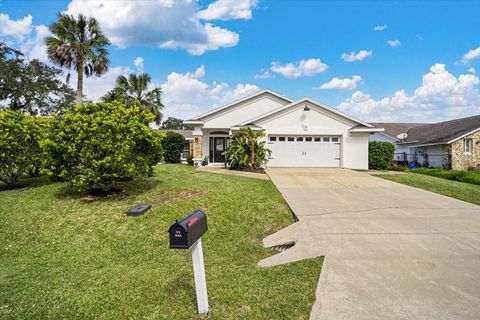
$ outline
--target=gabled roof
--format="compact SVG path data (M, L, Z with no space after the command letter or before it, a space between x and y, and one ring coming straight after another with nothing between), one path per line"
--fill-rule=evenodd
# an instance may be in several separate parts
M368 128L373 128L373 126L369 124L358 119L348 115L336 109L330 107L324 104L314 100L307 97L294 101L289 104L273 110L257 117L253 118L239 124L238 126L243 126L249 124L253 124L259 122L268 117L277 113L279 113L303 103L308 105L312 105L328 111L339 116L361 125L362 125Z
M253 99L262 95L267 94L268 94L282 100L287 103L291 103L292 101L291 99L285 96L268 89L264 89L254 94L250 95L238 100L232 102L224 106L219 107L214 109L195 117L185 121L187 124L192 122L200 121L204 118L211 115L229 108L235 107L234 106L251 99Z
M395 140L398 140L397 135L401 134L402 133L408 133L408 130L415 127L422 126L426 125L426 123L369 123L375 127L380 128L384 128L385 130L383 134L384 134L391 138Z
M408 136L404 143L419 145L429 145L448 144L480 129L480 115L457 119L433 124L429 124L412 128L408 132Z

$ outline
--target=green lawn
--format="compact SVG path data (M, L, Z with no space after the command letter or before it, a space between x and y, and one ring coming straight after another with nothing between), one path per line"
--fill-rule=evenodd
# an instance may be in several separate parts
M379 177L400 183L434 192L447 196L475 204L480 205L480 186L473 184L454 181L422 174L412 173L406 173L408 174L382 175L376 175Z
M261 246L261 238L292 223L292 217L284 200L270 181L200 172L186 165L158 165L155 171L155 176L124 185L124 192L102 199L71 193L63 183L48 183L45 178L36 178L34 187L0 191L0 319L184 319L197 318L191 255L188 250L172 250L168 248L167 230L170 224L198 207L208 213L209 230L203 239L210 307L209 319L307 319L313 303L322 260L316 259L270 268L257 267L257 261L276 253ZM155 206L143 217L127 218L123 212L138 203L151 203Z

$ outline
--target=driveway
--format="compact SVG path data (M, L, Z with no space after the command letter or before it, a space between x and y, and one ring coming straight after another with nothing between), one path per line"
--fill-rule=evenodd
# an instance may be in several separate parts
M311 319L478 319L480 314L480 207L434 193L384 180L365 173L342 169L290 168L274 168L266 170L300 221L262 240L266 247L295 242L294 247L259 262L260 266L271 266L325 255L316 294L316 301L311 313Z

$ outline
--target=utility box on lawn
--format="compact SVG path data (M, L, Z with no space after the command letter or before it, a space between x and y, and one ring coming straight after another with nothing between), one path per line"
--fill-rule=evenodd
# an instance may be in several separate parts
M169 227L170 243L170 248L181 249L188 249L200 239L203 234L208 230L206 214L200 210L196 210L189 215L181 221L177 221Z

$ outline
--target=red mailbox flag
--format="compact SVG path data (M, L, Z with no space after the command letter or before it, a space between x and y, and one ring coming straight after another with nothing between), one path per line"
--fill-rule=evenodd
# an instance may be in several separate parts
M197 217L193 217L187 224L187 227L191 227L191 225L192 225L200 218L196 216Z

